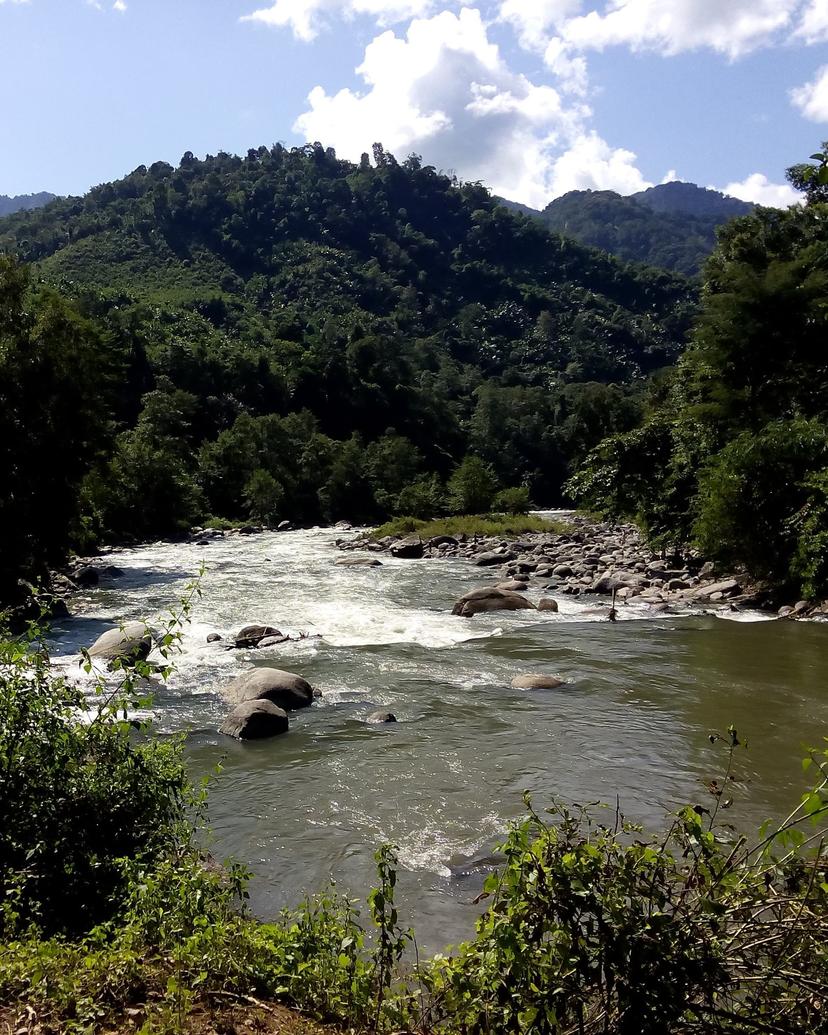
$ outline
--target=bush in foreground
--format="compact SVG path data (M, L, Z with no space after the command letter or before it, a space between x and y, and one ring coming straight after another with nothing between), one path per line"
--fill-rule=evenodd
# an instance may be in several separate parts
M77 701L63 683L50 680L36 643L6 641L0 669L0 845L0 1008L28 1010L45 1031L73 1033L109 1030L128 1016L144 1033L184 1031L194 1004L274 999L355 1030L463 1033L664 1035L668 1033L749 1032L788 1035L828 1032L824 1003L828 963L828 751L810 754L805 766L818 774L813 787L784 821L750 841L722 822L739 742L734 729L722 738L729 756L725 778L712 786L711 808L687 807L672 817L666 835L648 836L613 811L603 823L594 809L557 806L545 818L527 803L527 817L510 829L503 848L506 863L486 881L481 898L489 902L472 938L454 951L415 965L395 907L396 857L388 846L377 851L378 882L368 899L368 924L353 903L332 889L265 925L244 912L246 872L237 866L217 867L200 853L178 744L162 749L145 729L129 731L121 707L136 702L134 675L121 672L90 725L77 722ZM167 632L161 642L168 650L175 633ZM100 830L104 794L109 811Z

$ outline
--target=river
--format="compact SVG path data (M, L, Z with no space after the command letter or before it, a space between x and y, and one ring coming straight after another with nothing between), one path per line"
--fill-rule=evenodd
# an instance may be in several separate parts
M233 856L253 869L252 908L265 918L334 880L342 888L362 897L373 875L372 850L384 840L399 846L401 917L416 928L421 949L432 952L471 934L485 859L512 818L521 815L524 790L540 808L554 800L619 802L628 817L660 829L667 810L685 802L709 802L704 783L722 775L724 753L707 735L733 723L749 743L737 766L729 818L746 830L788 811L805 787L800 761L806 744L819 743L828 731L828 624L769 621L750 613L732 621L710 615L654 616L644 607L622 606L617 624L605 621L606 601L560 597L560 613L525 611L460 618L449 614L455 598L492 578L463 560L395 560L384 555L381 568L334 567L341 530L319 529L220 539L208 546L162 543L117 551L105 559L123 569L123 577L73 598L73 617L55 626L51 645L54 663L79 680L78 652L112 624L131 619L159 620L179 599L203 560L207 569L171 680L157 690L153 712L160 733L186 732L188 757L195 777L222 766L209 791L210 848L217 857ZM240 744L216 732L227 709L218 689L255 662L299 672L324 691L312 708L291 715L291 732L272 741ZM226 635L253 621L311 637L262 651L228 651L205 640L211 631ZM557 673L569 682L558 691L511 690L510 679L520 672ZM369 725L365 717L379 707L395 712L397 724Z

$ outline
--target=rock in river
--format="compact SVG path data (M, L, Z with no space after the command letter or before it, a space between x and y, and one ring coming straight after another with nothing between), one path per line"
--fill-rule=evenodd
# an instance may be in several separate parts
M256 648L262 640L269 637L279 637L283 634L276 628L266 625L251 624L244 626L233 638L235 648Z
M555 689L565 684L565 680L558 676L538 674L528 674L514 677L511 682L512 689Z
M394 557L402 559L419 559L423 557L424 551L424 545L422 539L417 535L411 535L394 544L391 548L391 553Z
M372 713L367 717L367 722L380 724L381 723L396 723L397 721L396 716L389 711L384 711L380 710Z
M381 566L382 562L375 557L355 556L343 556L335 560L334 564L338 566L357 567L372 567Z
M110 661L133 662L145 660L153 646L153 634L151 628L142 621L126 622L122 627L113 628L102 634L89 649L90 657Z
M241 740L262 739L287 732L289 728L289 720L285 711L268 700L256 699L237 705L228 715L220 728L220 732Z
M314 697L313 688L304 678L296 674L268 667L256 667L238 677L222 691L224 697L232 704L240 704L256 700L266 700L287 711L299 709L310 705Z
M557 613L559 609L556 601L552 598L542 598L537 605L537 609L540 611L544 611Z
M452 614L465 617L471 617L478 613L502 610L534 609L535 605L526 598L518 593L492 588L480 588L469 592L459 599L454 606Z

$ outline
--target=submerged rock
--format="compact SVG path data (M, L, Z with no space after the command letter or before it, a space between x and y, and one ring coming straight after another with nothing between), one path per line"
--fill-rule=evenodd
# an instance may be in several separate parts
M139 621L132 621L103 633L88 650L90 657L103 659L111 662L116 660L124 663L142 661L149 655L153 644L153 631L146 623Z
M465 617L471 617L478 613L502 610L535 609L535 605L526 598L518 593L492 588L480 588L469 592L459 599L452 610L453 615Z
M267 700L287 711L308 707L314 699L313 687L302 677L294 673L268 667L255 667L232 681L221 693L231 704L239 704L255 700Z
M239 704L233 708L220 727L220 732L240 740L263 739L288 732L289 720L285 711L268 700L256 699Z
M336 559L334 563L338 566L355 567L372 567L381 566L383 563L374 557L361 557L345 556Z
M566 681L559 676L539 674L527 674L514 677L511 682L511 687L515 689L555 689L564 685Z
M212 643L221 641L222 639L221 635L217 633L212 633L207 636L206 641L208 643Z
M379 724L384 723L396 723L397 719L393 712L378 710L369 715L366 721L370 723L375 723Z

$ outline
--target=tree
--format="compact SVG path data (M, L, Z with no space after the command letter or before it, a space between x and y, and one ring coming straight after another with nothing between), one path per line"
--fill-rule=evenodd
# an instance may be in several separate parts
M258 468L253 473L248 480L244 489L244 498L250 517L256 522L266 525L273 525L278 521L284 497L284 490L282 486L268 471Z
M496 475L490 466L478 457L470 455L455 469L448 483L449 508L455 514L476 514L485 512L490 509L498 487Z
M822 150L812 154L810 163L801 163L788 168L785 176L794 188L805 193L808 204L815 203L828 202L828 139L821 144ZM816 165L812 164L815 160Z

